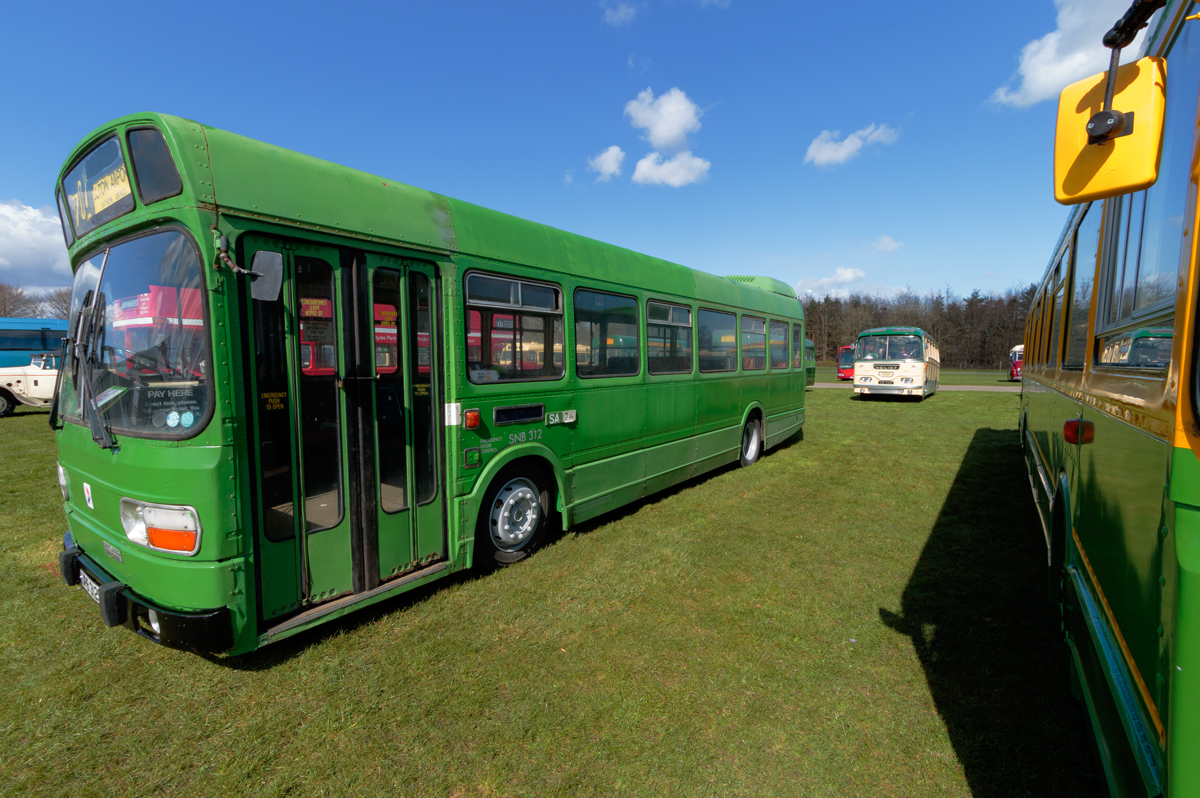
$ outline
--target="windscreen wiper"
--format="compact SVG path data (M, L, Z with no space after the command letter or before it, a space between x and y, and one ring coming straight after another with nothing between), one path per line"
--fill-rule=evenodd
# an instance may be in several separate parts
M54 431L62 428L58 414L62 377L68 366L68 356L70 345L70 339L69 334L61 340L59 359L58 363L59 367L56 374L55 383L50 410L49 425Z
M102 339L104 332L104 320L101 315L107 310L104 294L100 289L111 249L106 248L99 272L99 276L89 305L81 309L79 322L74 341L74 373L82 412L86 417L94 441L103 449L114 449L114 443L100 417L94 394L92 367L96 353L102 353L102 341L97 340L98 336Z
M84 408L93 439L102 449L112 449L114 444L101 418L98 406L96 402L93 381L93 366L98 353L103 358L104 319L98 316L106 311L105 296L103 292L97 292L91 308L86 347L81 360L79 387L81 402Z

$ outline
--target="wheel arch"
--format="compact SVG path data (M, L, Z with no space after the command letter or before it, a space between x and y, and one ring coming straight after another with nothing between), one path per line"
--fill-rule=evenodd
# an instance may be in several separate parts
M754 401L749 403L743 412L740 427L744 427L747 422L753 417L757 415L759 419L765 423L766 414L760 402Z
M465 497L463 512L467 514L472 522L469 527L473 532L483 497L498 475L509 466L525 462L546 472L553 482L555 510L561 511L566 503L567 480L562 463L552 450L540 443L526 443L507 448L498 453L482 470L471 493Z

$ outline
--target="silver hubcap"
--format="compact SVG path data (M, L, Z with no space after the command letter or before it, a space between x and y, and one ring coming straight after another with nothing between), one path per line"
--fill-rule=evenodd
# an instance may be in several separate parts
M755 460L758 454L759 442L758 428L756 424L751 423L746 426L743 436L743 450L745 459L751 461Z
M490 526L492 541L498 549L512 551L521 548L530 538L538 527L541 514L540 498L537 486L529 480L521 478L510 481L501 488L494 500L490 515Z

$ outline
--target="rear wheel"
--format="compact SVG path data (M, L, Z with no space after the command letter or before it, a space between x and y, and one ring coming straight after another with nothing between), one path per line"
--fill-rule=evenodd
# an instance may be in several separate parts
M12 414L15 408L16 401L4 390L0 390L0 417L5 417Z
M762 447L761 422L756 418L751 418L746 423L743 430L740 463L741 467L747 467L753 464L761 455Z
M514 468L503 470L493 481L480 508L477 524L475 562L483 566L509 565L525 558L536 549L544 537L550 514L550 497L547 480L541 472Z

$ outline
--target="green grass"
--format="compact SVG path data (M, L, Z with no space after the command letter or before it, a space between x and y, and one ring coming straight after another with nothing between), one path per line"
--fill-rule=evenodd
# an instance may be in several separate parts
M967 369L941 369L939 381L941 385L1019 385L1019 383L1008 381L1008 371L1002 371ZM816 382L831 383L837 383L836 367L817 367L816 374ZM847 386L851 385L849 381L840 381Z
M1017 397L1007 394L939 394L924 402L860 401L835 391L812 391L805 434L748 469L728 468L566 534L525 563L485 577L465 576L235 660L209 659L157 647L122 629L104 629L94 603L61 583L55 563L63 526L45 413L26 413L0 421L0 546L0 642L0 793L8 795L369 795L495 796L592 795L1035 796L1100 794L1082 714L1070 698L1055 613L1045 600L1044 547L1021 471L1016 435Z

